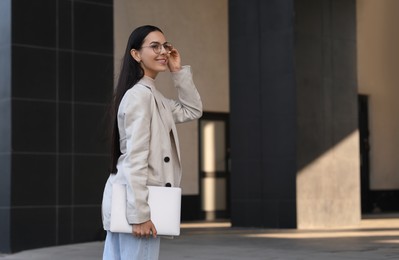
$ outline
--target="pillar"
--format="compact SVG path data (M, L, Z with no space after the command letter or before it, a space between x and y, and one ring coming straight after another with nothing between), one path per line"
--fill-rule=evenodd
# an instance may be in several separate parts
M231 134L231 220L233 226L247 226L277 228L291 228L296 227L296 105L294 62L294 23L293 16L294 0L271 0L267 1L255 0L230 0L229 5L230 78Z

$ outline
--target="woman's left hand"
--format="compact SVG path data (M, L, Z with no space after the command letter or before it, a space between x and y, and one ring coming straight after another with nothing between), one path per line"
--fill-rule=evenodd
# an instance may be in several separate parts
M150 220L146 221L146 222L138 224L133 224L132 227L132 232L135 237L140 238L144 238L144 237L148 239L152 235L155 239L157 235L157 231L152 221Z
M169 52L168 53L168 66L170 71L172 72L176 72L181 70L181 58L179 52L177 51L178 50L174 48Z

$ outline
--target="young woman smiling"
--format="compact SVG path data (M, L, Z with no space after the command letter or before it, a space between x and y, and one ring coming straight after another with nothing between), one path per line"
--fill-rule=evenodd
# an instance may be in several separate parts
M168 183L176 187L180 186L181 176L181 169L179 143L175 124L200 118L202 114L202 103L198 92L193 82L190 66L181 66L181 60L179 52L167 41L162 31L155 26L148 25L139 27L133 31L129 38L124 56L118 81L111 104L111 173L106 183L103 196L102 211L104 229L107 231L103 256L103 260L130 259L158 259L160 246L160 241L155 227L151 220L150 209L147 201L148 195L147 185L164 186ZM110 219L112 186L115 182L127 185L127 203L126 207L127 219L132 226L132 234L116 233L110 231ZM155 86L155 79L158 74L169 69L171 73L173 81L178 93L178 100L166 99Z

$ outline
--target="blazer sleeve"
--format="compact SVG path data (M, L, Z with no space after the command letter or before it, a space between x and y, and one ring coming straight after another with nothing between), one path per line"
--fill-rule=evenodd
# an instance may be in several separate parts
M177 72L172 73L172 77L174 84L177 89L178 93L178 100L169 100L171 108L172 113L175 123L179 123L191 120L200 118L202 115L202 101L193 81L192 74L190 66L183 66L181 70Z
M154 102L151 90L141 85L136 85L126 93L126 99L124 103L124 125L126 133L126 159L123 164L125 176L128 184L127 191L127 210L126 208L127 219L130 224L138 224L150 220L150 209L148 203L148 189L146 185L148 177L148 161L150 142L150 125L152 113L152 102Z

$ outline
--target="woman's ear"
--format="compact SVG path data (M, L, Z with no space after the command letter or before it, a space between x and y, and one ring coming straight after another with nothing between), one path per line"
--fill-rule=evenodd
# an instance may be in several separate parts
M141 61L141 59L139 51L135 50L136 49L131 49L130 53L134 60L136 60L139 64Z

